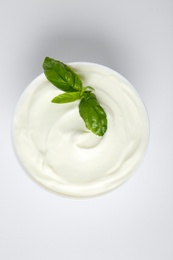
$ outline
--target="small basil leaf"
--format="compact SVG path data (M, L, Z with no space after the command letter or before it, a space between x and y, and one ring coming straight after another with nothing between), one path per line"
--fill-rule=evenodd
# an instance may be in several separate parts
M94 94L90 92L85 92L82 99L81 100L79 106L79 111L80 115L83 119L87 128L93 132L95 134L101 136L103 136L107 129L107 118L105 112L98 102L96 98L95 94Z
M62 94L61 94L53 98L52 101L54 103L60 103L58 104L63 103L67 103L75 101L79 99L80 99L80 92L67 92Z
M81 92L82 88L82 82L80 78L74 71L70 69L70 67L63 63L57 60L47 57L46 57L43 63L43 67L46 78L54 85L58 88L66 92L73 92L77 91Z

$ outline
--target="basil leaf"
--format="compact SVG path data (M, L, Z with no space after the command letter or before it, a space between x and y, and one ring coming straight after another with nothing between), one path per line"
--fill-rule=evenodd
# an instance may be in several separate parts
M97 135L102 136L103 136L107 129L107 118L105 113L103 109L98 102L96 98L95 94L94 94L90 92L85 92L83 97L80 102L79 107L79 112L84 121L87 128Z
M81 92L82 88L82 82L79 76L73 71L65 64L57 60L47 57L46 57L43 63L43 67L46 78L54 85L58 88L66 92L73 92L77 91Z
M61 94L53 98L52 101L54 103L67 103L75 101L79 99L80 99L80 92L68 92Z

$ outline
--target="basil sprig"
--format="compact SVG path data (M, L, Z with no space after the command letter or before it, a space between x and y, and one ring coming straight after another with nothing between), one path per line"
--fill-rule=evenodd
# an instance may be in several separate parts
M106 114L104 110L99 103L95 94L91 91L94 91L94 88L90 86L83 87L82 80L70 67L63 63L57 60L47 57L46 57L43 63L44 74L49 81L56 87L65 92L66 93L60 94L52 99L52 102L60 104L65 103L73 102L80 99L79 107L79 111L80 115L84 121L87 128L95 134L99 136L103 136L107 129L107 118Z

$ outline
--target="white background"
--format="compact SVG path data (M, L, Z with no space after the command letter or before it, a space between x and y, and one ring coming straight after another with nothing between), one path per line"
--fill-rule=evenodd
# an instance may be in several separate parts
M27 0L0 0L0 7L0 260L58 260L97 260L173 260L173 254L173 118L173 0L94 0L90 1L70 0ZM106 195L94 199L80 200L68 199L53 195L38 186L24 173L14 155L11 143L10 128L14 110L19 97L27 85L42 72L42 63L45 56L50 56L65 62L82 61L89 61L103 64L116 70L128 79L136 88L146 105L150 119L150 145L143 164L131 179L121 187Z

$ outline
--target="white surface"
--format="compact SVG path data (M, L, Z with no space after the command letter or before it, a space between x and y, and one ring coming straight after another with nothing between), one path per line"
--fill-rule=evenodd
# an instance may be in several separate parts
M119 1L113 0L101 1L97 0L89 1L70 0L20 1L6 1L0 2L0 24L1 32L0 49L1 65L0 90L0 122L0 154L1 158L0 171L0 259L5 260L67 259L118 260L130 259L135 260L173 260L173 222L173 166L172 161L173 147L172 143L173 123L172 117L173 105L172 75L173 61L173 4L172 0ZM45 56L51 56L67 62L84 60L103 64L113 68L126 77L136 88L144 100L149 113L151 128L150 146L144 162L136 174L127 183L116 190L102 197L89 200L70 200L55 196L38 187L23 171L16 160L12 149L10 137L10 129L13 112L18 98L29 82L42 72L41 64Z

